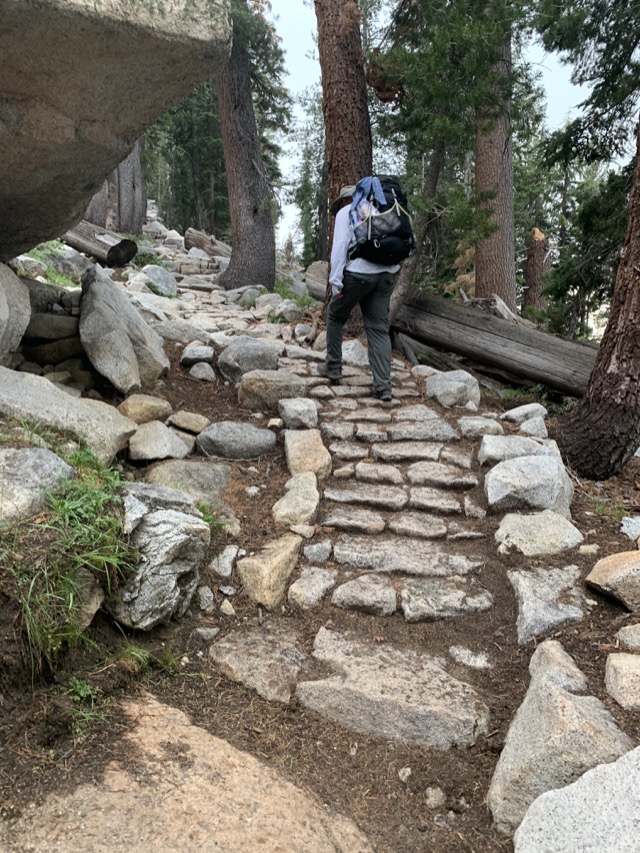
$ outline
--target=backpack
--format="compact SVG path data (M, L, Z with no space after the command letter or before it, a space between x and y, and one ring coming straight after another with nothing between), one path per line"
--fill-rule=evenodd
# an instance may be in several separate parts
M371 262L383 265L393 265L406 259L415 249L415 239L412 229L412 222L408 207L406 195L397 181L393 177L381 176L377 178L363 178L356 185L350 210L350 218L353 234L348 254L349 259L362 258ZM385 200L383 205L379 191L376 195L375 181L378 181Z

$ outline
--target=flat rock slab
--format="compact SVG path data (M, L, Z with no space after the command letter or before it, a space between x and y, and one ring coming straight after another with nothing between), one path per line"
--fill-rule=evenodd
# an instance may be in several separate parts
M314 608L321 602L325 595L336 583L337 571L311 566L303 569L299 578L288 589L288 600L303 610L308 610Z
M324 423L321 428L321 432L328 440L347 441L352 438L355 432L355 424L351 423L335 422ZM358 451L361 455L361 450L359 447Z
M278 360L284 351L284 342L268 341L252 338L242 334L233 339L220 355L218 361L218 368L224 377L233 382L239 382L244 374L254 370L276 370L278 366Z
M528 419L540 417L545 418L548 414L547 409L542 405L538 403L532 403L516 407L504 413L500 417L501 420L509 421L513 423L522 424Z
M278 626L266 625L260 629L232 632L217 641L211 646L209 654L220 672L231 680L241 683L254 690L261 696L269 701L289 703L300 670L306 661L306 657L300 648L297 636L294 632Z
M368 569L378 572L433 577L447 576L452 573L463 575L473 571L482 565L482 560L471 557L446 553L442 548L435 543L423 539L395 536L383 540L354 536L334 544L334 558L337 563L360 569Z
M415 485L425 485L456 489L468 489L476 487L479 483L478 479L475 475L464 473L456 466L437 462L422 461L413 464L408 468L407 475L410 482Z
M432 409L422 404L415 404L417 405L407 406L402 408L393 413L393 421L400 422L412 421L417 422L429 420L439 419L439 415Z
M423 421L393 424L386 429L390 441L420 441L439 442L455 440L459 439L459 434L445 421L438 418Z
M395 485L400 485L405 481L402 472L396 467L391 465L372 463L361 461L355 466L355 473L356 479L364 482L379 483L389 483Z
M471 402L477 406L480 402L481 394L478 382L472 375L463 370L454 370L432 375L425 380L425 392L427 397L434 398L444 407L464 406Z
M318 409L314 402L308 398L303 397L280 400L278 404L278 411L287 429L305 429L316 428L318 424Z
M335 589L331 599L332 604L343 609L354 610L380 616L392 615L396 610L397 602L396 591L387 578L372 574L368 574L346 582Z
M166 419L172 412L172 406L168 401L162 398L150 395L134 393L128 396L117 408L121 415L129 418L138 424L141 424L156 420Z
M578 695L586 690L586 678L557 641L546 640L535 651L530 662L531 682L524 700L512 721L490 785L487 801L498 830L510 834L520 823L530 805L540 794L571 782L596 765L612 761L634 747L631 739L619 729L614 719L600 700L592 696Z
M364 442L380 442L388 439L386 426L377 424L360 423L356 425L356 431L355 435L357 440Z
M431 657L401 650L389 645L379 646L321 628L314 642L314 657L328 665L337 674L318 681L299 682L295 697L305 706L346 728L366 734L441 750L465 746L488 731L489 710L480 697L469 685L452 677Z
M608 655L605 673L605 685L608 693L620 706L629 711L640 711L640 656L627 653L617 653Z
M459 617L489 609L493 603L493 596L474 579L453 577L449 578L412 579L405 581L401 591L401 608L406 622L428 622Z
M386 526L386 522L380 514L376 512L355 507L351 507L343 509L335 509L328 513L322 520L322 526L342 530L346 530L355 531L363 533L374 534L383 532Z
M504 517L495 536L500 552L505 553L514 548L526 556L549 555L557 554L576 547L583 541L584 537L576 527L563 516L549 510L537 513L529 514L510 513Z
M303 378L290 371L284 370L277 370L257 369L243 374L241 378L238 393L238 403L252 410L262 411L267 410L277 410L279 401L286 398L292 398L305 396L306 383Z
M462 513L462 504L459 498L443 490L427 487L412 487L410 490L409 507L443 514Z
M356 483L348 489L324 488L324 499L343 504L359 504L397 511L403 509L407 504L409 499L407 493L400 487L360 483Z
M329 449L330 453L339 460L346 461L359 461L368 456L369 452L368 446L362 443L350 442L351 441L336 441L330 444Z
M427 513L405 511L399 514L389 521L389 529L393 532L399 535L413 537L417 537L423 539L443 539L447 534L447 525L440 517L431 515Z
M370 408L371 409L359 410L348 412L342 416L344 421L349 422L384 424L390 424L392 417L390 413L378 409Z
M9 853L74 853L87 849L88 826L92 834L91 853L170 853L187 849L204 853L245 853L250 850L279 851L287 853L373 853L373 848L351 821L333 813L259 761L191 723L185 714L145 696L142 700L122 702L121 707L131 724L124 738L124 755L136 755L135 765L113 761L108 764L99 782L81 784L67 795L50 795L42 805L27 807L17 822L0 825L0 842Z
M518 644L522 645L545 632L571 622L577 622L583 619L584 594L577 584L581 578L580 570L575 565L557 569L534 568L528 571L509 571L508 577L515 591L519 609L517 623Z
M611 596L625 605L631 612L640 613L640 552L634 551L613 554L598 561L586 579L587 584L607 595Z
M376 444L372 447L372 455L374 459L378 459L384 462L403 462L409 460L431 460L435 461L439 458L442 448L442 444L438 443L417 441L403 441L401 442L385 444L384 443Z
M572 784L541 794L529 808L514 837L515 853L619 853L638 853L638 816L640 812L640 746L613 762L601 765L588 771Z

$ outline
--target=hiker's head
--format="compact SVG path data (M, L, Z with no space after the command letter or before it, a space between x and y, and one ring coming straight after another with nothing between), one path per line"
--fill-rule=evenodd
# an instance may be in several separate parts
M346 202L350 203L355 189L355 185L344 185L341 189L337 198L333 202L330 207L330 211L331 215L336 215L339 210L344 206Z

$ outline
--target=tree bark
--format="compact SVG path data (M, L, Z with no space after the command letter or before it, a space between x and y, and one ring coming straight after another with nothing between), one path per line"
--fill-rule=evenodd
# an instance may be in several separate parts
M99 263L108 267L125 266L137 253L137 244L131 239L122 239L120 235L84 220L83 220L72 229L64 234L62 239L69 245L79 251L94 257Z
M325 127L328 169L329 201L335 199L343 185L352 184L372 172L372 142L357 4L354 0L314 0L318 31L318 46L323 96L322 104Z
M328 168L328 193L330 202L336 199L342 186L356 183L361 178L372 173L372 142L360 29L360 13L355 0L314 0L318 31L318 46L323 96L322 106L324 119ZM345 327L345 335L358 336L363 332L362 314L356 307ZM332 240L334 220L330 219L328 241Z
M135 234L141 234L146 210L146 200L143 190L141 158L143 139L139 138L130 155L117 166L104 183L101 189L93 196L84 216L84 220L110 230Z
M233 248L229 268L219 276L219 282L228 290L252 284L265 286L271 292L275 287L275 234L271 208L271 190L265 174L251 95L249 57L234 26L234 37L230 56L222 62L215 77L215 82L227 179Z
M513 376L539 383L574 396L580 396L586 392L589 378L596 356L596 350L586 343L570 342L539 330L529 323L515 322L499 318L480 310L425 293L401 306L396 319L395 331L433 347L460 354L477 364L498 369Z
M570 465L581 475L590 479L605 479L618 473L634 454L640 442L640 125L638 125L637 155L629 204L629 222L617 274L609 319L589 382L585 397L566 419L560 438L560 446Z
M511 310L516 311L516 288L512 142L511 133L510 98L507 94L509 77L512 69L510 34L502 45L493 73L497 75L496 92L502 101L499 108L479 110L477 118L475 174L476 189L482 205L488 212L489 222L496 230L489 236L477 242L475 256L475 296L488 299L494 293L501 297Z
M549 240L536 226L532 230L527 257L524 270L524 282L525 286L523 303L524 307L531 307L540 311L545 311L548 306L548 300L541 295L545 285L544 277L551 269L551 257L549 249Z

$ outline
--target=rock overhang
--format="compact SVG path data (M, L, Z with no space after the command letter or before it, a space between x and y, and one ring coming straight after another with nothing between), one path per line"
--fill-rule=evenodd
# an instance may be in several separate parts
M25 6L21 0L1 0L0 43L0 144L3 153L0 174L0 260L7 260L45 240L58 236L81 219L90 199L110 172L131 152L136 140L166 108L177 102L202 81L215 73L216 66L231 48L229 0L61 0L45 0Z

